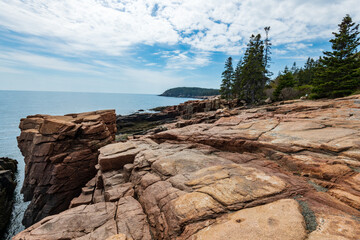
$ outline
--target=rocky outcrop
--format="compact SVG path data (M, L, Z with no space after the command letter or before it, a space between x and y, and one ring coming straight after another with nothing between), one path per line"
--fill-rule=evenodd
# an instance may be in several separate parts
M99 148L113 141L116 133L116 116L114 110L106 110L79 114L71 114L63 116L36 115L21 119L20 125L21 133L18 139L18 145L25 158L26 167L25 172L25 178L22 190L25 202L32 200L24 215L23 224L29 226L47 216L58 213L68 208L70 202L74 197L80 193L81 189L89 180L95 176L96 172L95 166L97 162L98 152Z
M13 203L13 195L16 185L15 177L15 173L17 170L17 161L9 158L5 158L1 157L0 160L0 237L2 236L9 221L11 214L12 207Z
M215 122L188 125L184 127L174 124L172 129L123 143L113 143L100 149L96 177L85 185L80 196L72 200L70 209L46 219L17 235L14 239L56 239L60 238L99 239L193 239L240 239L351 239L356 240L360 234L360 210L359 205L360 185L360 95L335 100L283 102L251 109L234 109L230 115L222 117ZM127 204L131 205L124 213L122 206ZM72 222L71 226L63 222ZM95 216L104 218L98 220ZM104 228L109 229L105 234Z
M120 134L143 135L147 133L148 131L157 127L160 125L168 123L175 121L177 115L174 113L159 112L155 113L136 113L128 115L118 115L116 120L118 133Z
M121 232L125 235L136 237L127 239L137 239L150 240L151 238L149 231L146 224L146 216L143 212L140 204L133 198L129 196L123 198L117 202L102 202L90 205L82 205L68 210L58 215L50 216L33 225L13 238L14 240L41 239L74 239L78 240L99 239L106 239ZM114 239L123 239L119 237Z
M182 126L198 123L213 123L218 119L226 115L230 116L230 111L216 111L224 108L231 109L239 106L243 106L245 103L237 100L229 101L217 97L215 98L207 99L202 101L198 100L188 101L179 105L165 107L153 108L152 110L160 112L150 113L136 113L128 115L118 115L116 120L118 133L120 134L133 135L142 135L150 133L151 134L165 130L167 129L159 126L165 124L174 122L177 118L182 120L176 123Z
M194 114L198 113L202 113L206 112L215 111L219 109L226 108L231 109L237 107L242 106L246 103L238 100L232 100L230 101L216 97L217 98L207 99L202 101L196 100L192 101L188 101L184 103L178 105L172 106L165 108L162 112L164 113L173 114L177 116L181 116L184 119L191 119Z

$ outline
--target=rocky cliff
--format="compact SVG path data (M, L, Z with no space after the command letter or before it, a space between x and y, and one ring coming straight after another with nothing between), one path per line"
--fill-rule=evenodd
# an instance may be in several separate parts
M18 138L18 145L25 158L26 167L25 172L25 178L22 190L25 201L31 201L24 215L23 224L27 227L47 216L58 213L68 208L70 202L74 197L80 193L81 189L96 173L95 166L97 162L98 153L98 149L103 146L110 143L114 140L116 131L116 117L114 109L106 111L100 111L78 114L71 114L63 116L36 115L21 119L20 126L21 134Z
M360 239L360 95L332 100L283 102L251 109L237 109L213 123L189 123L185 126L177 124L169 125L170 130L122 143L114 143L101 148L97 166L97 175L83 187L81 195L73 199L69 209L59 214L48 217L15 236L14 239L158 239L205 239L209 240L232 239L292 239L296 240L341 239Z
M17 161L13 159L0 157L0 162L0 239L3 234L8 223L10 218L13 202L13 198L14 192L16 185L15 177L15 173L17 170Z

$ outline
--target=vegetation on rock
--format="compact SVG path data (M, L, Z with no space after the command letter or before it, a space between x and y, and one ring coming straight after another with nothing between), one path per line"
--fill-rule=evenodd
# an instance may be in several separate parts
M304 96L308 96L312 98L332 98L341 97L360 92L360 58L357 49L360 44L359 29L359 24L354 23L349 15L346 15L339 25L339 31L334 33L334 38L330 40L332 47L332 51L323 51L324 56L316 60L309 57L303 67L298 68L295 62L290 70L286 65L284 71L280 72L276 78L270 81L271 74L268 70L270 59L270 49L271 45L268 35L269 27L265 28L266 34L266 38L263 42L259 33L257 36L252 35L244 56L237 65L234 72L229 64L230 57L226 60L225 69L222 80L222 97L228 99L235 98L240 99L252 104L257 103L266 98L274 100L285 100L294 99ZM233 83L228 85L229 80Z
M267 70L270 57L270 41L267 35L265 42L261 39L261 34L252 35L246 49L243 59L240 60L234 72L232 64L232 59L230 56L226 61L225 66L225 70L222 74L222 82L220 91L223 98L227 99L236 98L242 99L250 103L254 103L259 101L263 97L263 93L266 83L269 79L270 72ZM266 27L265 30L268 35L270 27Z
M360 44L359 31L359 24L354 23L349 15L346 15L338 26L339 26L339 33L334 32L334 39L329 40L332 44L332 51L327 51L323 52L325 56L319 59L319 66L315 74L313 96L315 98L332 97L330 98L338 97L342 97L350 94L360 87L360 59L356 57L357 52L357 48Z

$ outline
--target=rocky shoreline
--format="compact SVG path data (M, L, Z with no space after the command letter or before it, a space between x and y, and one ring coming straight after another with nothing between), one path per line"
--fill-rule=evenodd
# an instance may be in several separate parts
M118 137L122 140L128 140L128 137L132 138L133 136L151 134L166 130L166 124L176 123L183 126L188 124L201 123L199 122L213 123L218 119L226 115L231 115L231 113L227 110L242 106L245 109L245 103L236 100L232 101L227 101L218 97L212 97L214 98L206 99L201 101L197 100L188 101L178 105L172 106L158 107L150 110L154 112L148 113L137 112L129 115L118 115L116 119L117 130L117 134L124 137ZM216 110L227 109L226 111L218 111Z
M125 240L170 239L240 239L301 239L359 239L360 229L360 94L340 99L312 101L295 100L248 108L240 102L226 102L219 100L194 101L164 109L159 115L162 119L149 115L143 116L161 121L171 116L173 122L166 122L159 131L151 130L140 136L136 134L125 142L113 142L115 134L115 114L111 112L111 121L101 120L98 112L88 115L89 119L83 115L71 115L75 120L62 122L64 117L43 117L30 127L23 127L19 142L25 156L27 167L25 188L35 189L46 199L61 192L56 190L76 183L76 194L68 204L69 208L56 214L52 213L42 219L34 218L36 223L17 235L12 239L121 239ZM81 160L81 165L75 169L76 174L90 163L94 170L88 177L87 183L81 183L66 177L58 177L56 183L60 186L49 192L47 188L52 181L40 183L35 176L56 176L53 166L60 166L65 169L72 164L71 158L53 157L59 156L60 152L54 152L39 155L37 139L50 139L55 150L62 138L52 139L65 133L72 133L76 127L76 135L66 134L67 146L80 142L89 144L91 138L81 141L84 131L96 132L95 136L101 136L106 130L113 129L106 134L110 138L93 148L91 158ZM80 146L66 149L66 156L79 156ZM51 131L41 132L46 119L56 123ZM118 118L116 123L121 134L125 121L123 117ZM52 171L44 171L28 165L44 164ZM31 116L21 122L25 126L27 121L33 122ZM33 198L33 206L40 203Z
M17 161L6 157L1 157L0 160L0 238L2 237L9 222L11 216L11 212L14 200L13 198L15 187L16 187L15 174L17 170Z

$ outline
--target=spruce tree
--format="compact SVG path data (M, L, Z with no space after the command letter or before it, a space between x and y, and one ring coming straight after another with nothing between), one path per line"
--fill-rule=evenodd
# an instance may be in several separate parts
M360 75L359 71L360 65L360 60L356 56L357 52L357 48L360 44L359 31L359 24L354 23L349 15L346 15L338 26L339 26L339 32L337 33L333 32L334 38L329 41L332 43L332 51L326 51L322 53L326 56L319 59L319 66L315 73L313 94L312 97L317 98L330 97L330 98L346 96L352 93L358 89L360 85Z
M273 94L273 95L276 100L280 100L279 98L282 90L285 88L290 88L294 87L296 83L293 72L288 70L288 67L286 66L283 72L283 73L278 76L278 82L275 90Z
M266 66L264 54L264 44L261 38L261 34L255 35L257 36L252 35L244 55L243 61L240 68L241 72L240 75L241 81L240 85L241 91L240 98L250 103L255 103L263 97L263 91L268 78L266 76Z
M233 80L232 89L232 93L234 98L239 98L241 94L242 89L241 88L241 73L242 59L240 59L235 69Z
M316 61L313 59L309 57L304 65L304 67L299 70L298 75L298 85L300 86L304 85L308 85L312 83L314 76L315 71L318 64L318 61Z
M232 58L230 57L226 60L225 65L225 69L223 73L222 74L222 83L220 89L221 97L226 99L230 99L232 96L232 88L234 73L232 62Z
M269 36L270 26L268 26L264 28L266 35L266 37L264 41L265 47L264 62L266 70L266 75L268 78L269 81L270 79L270 77L274 74L268 70L270 66L271 56L271 49L272 43L270 41Z

